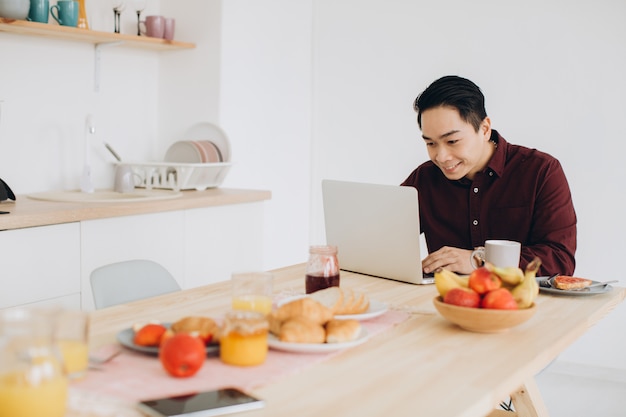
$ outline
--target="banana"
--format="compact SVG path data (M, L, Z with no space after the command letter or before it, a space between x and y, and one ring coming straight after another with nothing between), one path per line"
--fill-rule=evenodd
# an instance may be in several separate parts
M515 287L512 291L513 296L518 304L518 308L523 309L531 306L539 293L539 287L535 278L538 270L541 264L541 260L536 256L527 266L524 273L524 278L522 282Z
M444 269L439 269L434 273L435 279L435 285L441 297L445 297L446 294L450 289L455 288L463 287L467 288L468 286L466 277L460 277L455 273L451 271Z
M517 267L498 267L490 263L486 262L485 265L486 268L500 277L503 282L507 284L513 285L517 285L524 280L524 273L521 268Z

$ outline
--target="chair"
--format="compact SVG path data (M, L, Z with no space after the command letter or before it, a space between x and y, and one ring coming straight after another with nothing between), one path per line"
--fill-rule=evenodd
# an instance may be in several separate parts
M180 286L170 273L164 267L157 263L149 260L130 260L103 266L93 270L90 276L93 297L96 309L147 298L180 290Z

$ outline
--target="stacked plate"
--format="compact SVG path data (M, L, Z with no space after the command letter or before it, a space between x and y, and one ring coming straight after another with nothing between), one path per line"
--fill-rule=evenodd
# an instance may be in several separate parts
M165 162L190 163L209 163L230 162L230 145L228 139L223 131L218 126L208 123L200 123L193 126L185 135L184 140L178 141L171 145L167 151L165 157Z

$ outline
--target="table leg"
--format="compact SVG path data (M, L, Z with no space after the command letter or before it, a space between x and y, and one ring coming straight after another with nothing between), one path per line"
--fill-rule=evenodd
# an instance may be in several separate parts
M524 383L520 388L511 394L511 399L518 417L548 417L548 412L540 393L540 391L533 377Z

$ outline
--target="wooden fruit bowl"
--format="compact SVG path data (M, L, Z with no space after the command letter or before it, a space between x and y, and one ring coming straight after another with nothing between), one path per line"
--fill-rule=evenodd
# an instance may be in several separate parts
M444 318L466 330L474 332L487 333L496 333L505 331L526 321L532 317L536 311L536 303L527 309L513 310L505 310L474 308L464 307L444 303L440 296L433 299L433 303L438 311Z

